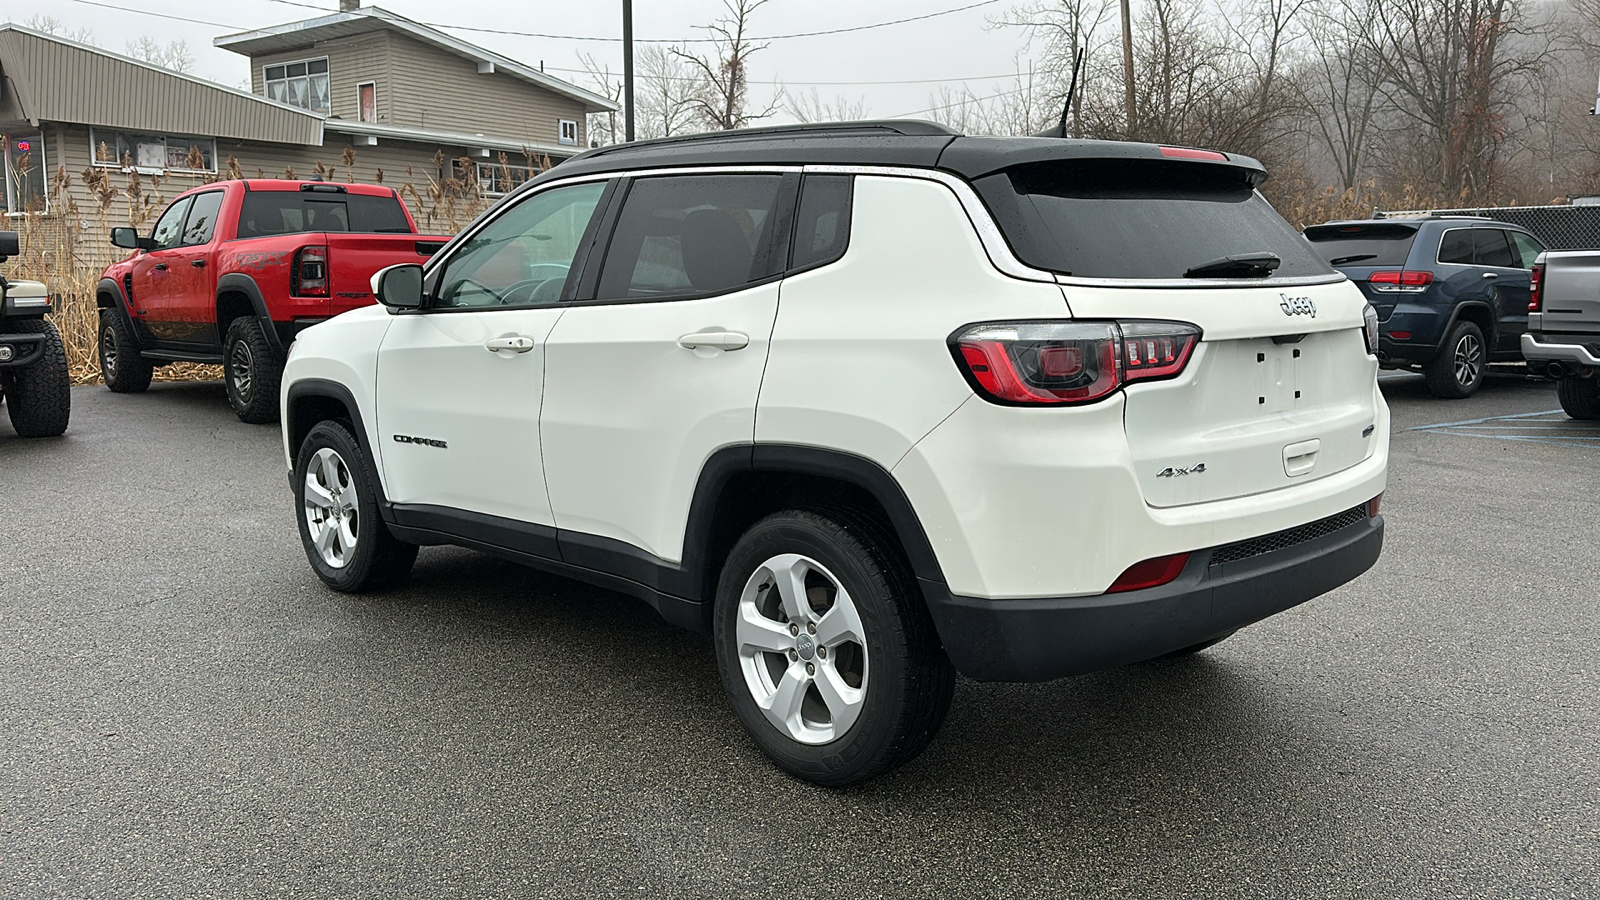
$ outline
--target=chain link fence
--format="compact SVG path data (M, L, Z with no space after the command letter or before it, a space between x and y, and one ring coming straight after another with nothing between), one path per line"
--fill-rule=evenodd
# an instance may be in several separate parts
M1580 206L1564 205L1461 209L1440 209L1378 212L1378 218L1399 218L1431 215L1484 217L1520 226L1537 236L1550 250L1600 249L1600 206Z

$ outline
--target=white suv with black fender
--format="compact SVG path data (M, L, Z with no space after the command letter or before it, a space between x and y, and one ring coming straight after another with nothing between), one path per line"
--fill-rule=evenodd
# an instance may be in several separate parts
M602 148L563 163L509 194L425 265L389 267L373 279L381 302L306 330L293 346L282 385L284 436L302 539L315 572L335 590L362 591L404 578L421 544L461 544L640 596L678 625L710 632L732 707L761 748L790 773L828 786L857 782L909 760L931 741L949 705L956 671L980 680L1041 681L1198 649L1359 576L1380 554L1390 416L1376 385L1375 318L1355 287L1321 260L1254 190L1266 173L1253 159L1179 147L1043 138L971 138L919 121L753 130Z

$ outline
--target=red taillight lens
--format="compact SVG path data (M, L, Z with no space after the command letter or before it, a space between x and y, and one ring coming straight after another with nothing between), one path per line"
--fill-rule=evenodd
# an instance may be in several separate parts
M1174 555L1149 559L1132 565L1119 576L1105 593L1116 593L1154 587L1169 583L1177 578L1189 559L1190 553L1183 553Z
M1541 263L1537 263L1532 266L1530 273L1530 301L1528 305L1528 312L1542 312L1542 285L1545 266Z
M328 249L326 245L311 245L300 248L296 253L294 263L292 293L298 296L328 297Z
M1373 272L1368 277L1369 283L1373 285L1375 290L1383 292L1401 292L1414 293L1423 291L1433 280L1433 273L1415 270L1395 271L1390 270Z
M1128 382L1175 376L1182 371L1199 340L1201 331L1191 324L1168 322L1016 322L975 325L957 333L950 339L958 361L976 390L989 399L1006 404L1055 405L1093 402L1106 396Z
M1380 494L1366 502L1366 511L1369 518L1374 518L1378 516L1380 506L1383 494Z

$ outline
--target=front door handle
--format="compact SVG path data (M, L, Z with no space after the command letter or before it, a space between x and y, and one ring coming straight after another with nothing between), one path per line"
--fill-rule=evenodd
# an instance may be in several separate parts
M191 266L198 268L204 268L206 264L205 260L201 259L196 259L191 261Z
M682 336L678 340L679 347L692 350L704 347L732 351L744 348L749 345L749 336L739 331L708 330Z
M535 346L535 341L529 337L517 335L518 336L501 337L488 340L485 344L486 349L491 352L509 351L516 353L527 353Z
M1481 274L1484 279L1495 279L1498 277L1498 273L1486 272Z
M157 263L153 268L158 271L164 271L168 269L167 263Z

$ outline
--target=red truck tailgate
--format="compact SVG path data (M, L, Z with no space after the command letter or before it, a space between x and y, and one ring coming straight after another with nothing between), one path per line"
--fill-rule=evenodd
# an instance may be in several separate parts
M301 235L307 245L322 241L327 248L330 279L330 301L329 316L374 303L370 283L371 275L388 266L404 263L422 264L450 238L442 235L326 233L319 235Z

